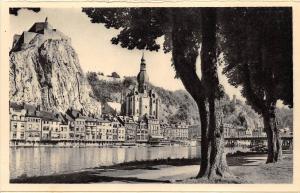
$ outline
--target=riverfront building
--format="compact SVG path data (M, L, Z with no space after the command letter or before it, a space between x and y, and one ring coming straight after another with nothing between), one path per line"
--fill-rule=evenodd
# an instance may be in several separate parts
M27 105L23 105L26 107L24 107L27 112L26 117L26 121L25 136L25 140L34 143L40 141L41 137L41 127L42 121L41 117L38 117L36 113L35 108L34 106Z
M183 124L175 124L171 125L170 136L171 134L171 140L187 140L189 136L188 131L188 125L181 123Z
M10 107L9 111L10 115L10 137L12 142L17 145L18 143L19 142L25 140L25 136L26 114L26 109L24 109L22 105L19 105L15 103L10 103Z

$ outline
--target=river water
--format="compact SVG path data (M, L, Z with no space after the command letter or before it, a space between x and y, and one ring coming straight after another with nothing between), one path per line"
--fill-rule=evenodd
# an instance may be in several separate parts
M172 158L172 159L179 158L191 158L200 157L200 147L184 146L164 146L162 147L125 147L111 148L107 147L101 148L92 147L88 148L54 148L50 147L30 148L10 148L10 178L13 179L22 176L39 176L71 172L77 171L88 168L111 165L125 162L147 160L161 159Z

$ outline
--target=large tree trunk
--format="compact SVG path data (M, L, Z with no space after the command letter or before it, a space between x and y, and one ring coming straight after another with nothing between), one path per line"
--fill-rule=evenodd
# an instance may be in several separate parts
M174 13L173 18L172 44L173 45L172 54L173 64L177 73L186 89L191 95L196 102L198 107L200 117L201 127L201 157L200 170L198 176L203 176L201 172L206 171L209 166L209 157L207 133L208 131L208 121L206 105L205 101L206 99L203 86L196 72L196 59L199 55L197 42L194 38L192 33L196 26L191 26L181 17L179 13Z
M216 121L216 98L218 90L219 82L217 72L217 66L216 43L216 12L215 8L204 8L201 10L202 30L202 37L201 60L202 78L208 100L209 106L209 120L207 144L206 148L208 152L205 156L207 156L208 163L206 167L201 168L198 177L207 177L211 179L231 176L226 160L226 153L224 147L224 136L222 123L222 119L221 108Z
M277 124L275 112L275 103L271 103L268 110L265 112L263 114L264 125L267 136L268 142L268 155L266 164L267 163L274 163L278 161L282 160L282 146L279 129Z
M219 120L216 126L215 109L216 92L219 84L218 80L216 62L217 62L216 53L216 20L215 9L208 8L203 13L205 20L202 26L202 41L201 60L202 64L201 69L203 78L206 84L204 88L196 73L195 65L199 47L197 45L197 40L195 40L194 32L195 26L191 26L182 19L179 14L174 14L172 37L173 50L172 51L173 64L177 73L181 79L186 89L192 96L197 103L201 122L201 162L200 171L197 177L206 177L210 178L223 177L230 175L226 160L226 155L224 149L224 143L223 130ZM208 122L208 115L205 102L207 96L209 99L209 125Z
M210 154L209 156L210 150L209 152L208 137L208 119L207 115L208 115L206 107L205 100L200 98L200 99L197 100L197 104L199 112L201 125L201 157L200 170L197 176L197 178L204 176L210 166L209 164L209 160Z
M224 132L222 120L223 118L222 109L219 109L220 112L215 112L216 107L215 101L217 101L213 98L209 99L210 120L209 133L209 137L211 149L210 158L210 164L209 173L207 173L209 178L212 179L220 177L227 177L232 176L231 171L230 173L229 168L226 159L226 154L224 144L225 146L224 136Z

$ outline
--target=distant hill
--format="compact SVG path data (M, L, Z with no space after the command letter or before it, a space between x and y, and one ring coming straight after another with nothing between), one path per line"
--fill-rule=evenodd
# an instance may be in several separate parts
M161 100L161 106L160 115L161 119L171 122L185 121L191 124L199 124L200 120L199 117L197 105L188 92L183 90L171 91L150 84L150 88L153 88L158 94ZM104 106L103 113L115 113L114 109L110 107L107 103L113 101L121 102L123 92L123 98L127 92L137 84L136 77L126 77L121 81L110 81L99 79L99 75L94 72L88 72L87 77L88 81L91 86L95 96ZM259 126L262 127L263 123L262 118L249 106L237 99L236 102L231 101L227 95L219 103L222 108L225 115L224 122L235 125L244 126L253 129ZM292 109L278 109L278 115L286 127L287 126L292 127Z

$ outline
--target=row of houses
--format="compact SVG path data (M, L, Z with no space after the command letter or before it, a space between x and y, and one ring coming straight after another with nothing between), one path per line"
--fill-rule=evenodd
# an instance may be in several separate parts
M64 114L44 111L38 109L33 106L24 104L20 105L15 103L10 103L10 138L12 143L15 144L19 142L59 142L68 142L72 141L81 142L94 142L98 141L115 142L125 142L125 129L123 125L122 126L118 120L108 120L100 118L90 117L83 115L82 111L70 109Z
M231 138L248 137L266 137L266 134L263 128L264 127L258 127L254 129L250 129L242 126L238 126L230 124L223 123L224 133L224 137L227 138Z
M135 120L131 117L125 116L116 116L104 115L100 117L90 116L85 116L82 110L68 109L65 113L44 111L35 106L22 103L23 104L12 103L11 101L9 110L10 114L10 137L11 145L16 145L26 143L75 143L88 143L109 144L113 144L156 143L162 140L187 140L189 137L189 127L186 125L171 125L161 122L153 117L144 117L143 119Z

